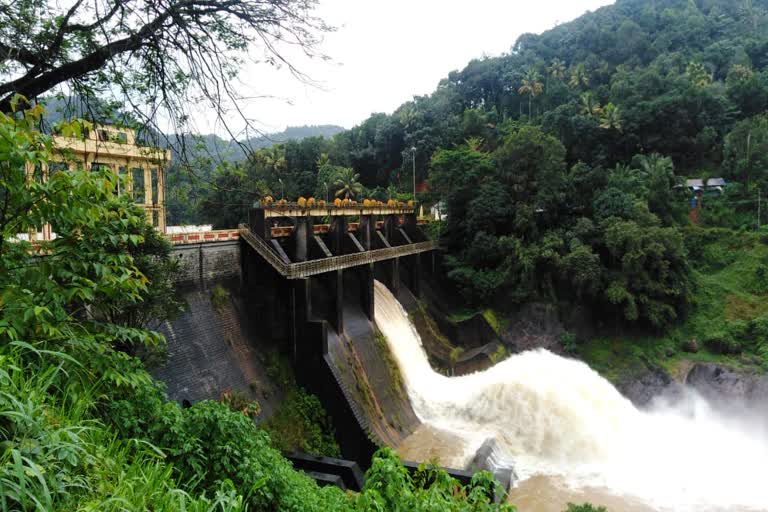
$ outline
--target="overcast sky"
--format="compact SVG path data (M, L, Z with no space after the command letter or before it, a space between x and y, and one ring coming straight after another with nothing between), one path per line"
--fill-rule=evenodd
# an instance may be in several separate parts
M318 15L328 23L337 27L337 31L326 35L321 48L331 58L330 62L294 58L293 62L319 84L320 88L300 83L285 70L278 70L265 66L248 65L241 75L243 94L274 96L250 101L246 106L247 114L260 122L260 129L266 132L282 131L286 126L336 124L348 128L358 124L374 112L390 112L415 95L429 94L450 71L463 68L471 59L507 53L518 36L526 32L539 33L610 3L614 0L536 0L523 2L519 0L320 0ZM197 130L201 132L222 131L203 116L198 117Z

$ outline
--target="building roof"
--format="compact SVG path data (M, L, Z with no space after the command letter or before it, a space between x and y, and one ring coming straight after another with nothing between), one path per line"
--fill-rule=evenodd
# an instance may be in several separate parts
M706 183L707 188L721 187L726 185L725 179L718 177L714 177L708 179ZM686 179L686 186L690 188L704 188L704 179L698 178L692 179Z

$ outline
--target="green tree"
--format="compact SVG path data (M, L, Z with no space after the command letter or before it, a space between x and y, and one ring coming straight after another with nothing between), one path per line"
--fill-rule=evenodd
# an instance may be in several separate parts
M690 62L686 68L686 76L692 85L696 87L701 88L708 86L712 82L712 78L711 74L703 64L699 62Z
M360 196L363 192L363 185L358 181L360 176L350 168L339 168L336 172L332 186L335 191L335 197L342 197L345 199L353 199Z
M499 175L502 181L506 186L518 214L515 223L515 228L518 233L535 230L537 226L555 218L564 197L565 187L565 148L556 138L544 133L539 127L525 126L506 137L502 144L494 153Z
M138 119L150 123L156 121L145 113L161 109L180 126L185 126L192 103L205 103L215 110L219 121L226 125L231 122L233 104L244 99L238 91L229 85L242 62L257 48L262 60L273 64L284 63L295 69L288 60L281 42L289 40L309 55L317 55L318 35L330 29L312 14L313 2L302 0L243 1L223 3L204 0L171 0L161 3L138 0L79 0L70 5L48 0L24 0L5 5L0 11L0 51L2 67L0 86L0 111L9 112L12 97L17 93L32 99L65 85L88 103L95 102L98 95L108 96L113 94L130 106Z
M150 249L145 245L145 214L126 198L116 195L116 177L110 172L55 172L45 181L37 174L30 175L25 171L28 165L38 167L47 163L51 150L51 139L33 130L43 109L35 108L13 116L0 114L0 201L4 206L0 212L0 285L3 294L0 303L0 345L13 341L49 340L96 332L110 340L125 345L154 342L158 339L134 327L144 322L128 321L126 328L100 330L101 321L87 317L86 312L102 309L111 313L118 306L138 305L146 299L147 279L137 266L132 253L137 256ZM36 230L49 223L58 237L44 245L43 253L38 259L30 242L15 240L20 234ZM79 124L67 124L61 127L66 134L76 135L81 128ZM152 266L145 259L145 268ZM82 319L73 324L72 318Z
M213 225L215 229L235 229L239 224L247 221L248 210L255 201L272 194L275 189L268 186L258 168L251 165L246 169L241 163L231 164L224 162L217 166L213 173L211 182L205 191L200 203L199 208L202 218Z
M581 94L579 98L581 102L581 111L585 116L592 117L600 117L603 113L603 109L594 97L591 91L588 91Z
M666 224L670 225L680 220L682 216L681 207L685 208L685 202L676 192L676 187L683 184L681 179L675 175L673 162L670 158L655 154L638 156L635 160L639 167L640 173L645 185L646 197L649 210L656 215Z
M726 136L724 146L724 169L728 177L743 183L750 189L757 181L765 188L765 182L768 177L768 115L760 115L742 121L736 124Z
M556 58L552 60L550 66L546 69L551 77L557 80L562 81L565 79L567 71L565 64L562 60Z
M621 113L619 107L610 102L602 108L602 112L600 114L600 128L621 131L622 129Z
M582 62L576 65L571 67L570 74L569 84L572 88L579 89L588 87L590 82L590 77L585 65Z
M528 112L530 118L531 116L532 110L532 99L542 93L544 86L540 81L541 77L535 69L529 68L526 72L522 80L522 84L518 90L519 93L528 96Z

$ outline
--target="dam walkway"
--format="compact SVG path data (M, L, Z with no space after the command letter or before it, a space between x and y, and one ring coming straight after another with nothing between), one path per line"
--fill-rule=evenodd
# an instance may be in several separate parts
M245 241L281 275L288 279L300 279L324 273L355 267L401 257L419 254L437 249L437 243L433 241L416 242L403 245L378 249L364 250L356 253L334 256L299 262L289 262L286 257L247 227L243 226L239 231L240 239Z

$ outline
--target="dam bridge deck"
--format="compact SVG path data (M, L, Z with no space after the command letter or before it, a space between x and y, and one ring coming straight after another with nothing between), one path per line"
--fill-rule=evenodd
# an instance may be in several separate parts
M437 249L437 241L426 241L379 249L374 249L351 254L327 257L313 260L291 263L287 262L271 247L260 237L252 232L248 227L242 226L239 231L240 239L246 242L280 274L287 279L300 279L328 272L350 268L395 258L423 253Z

